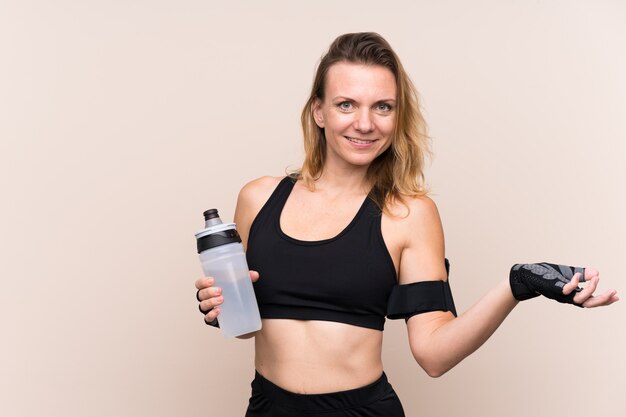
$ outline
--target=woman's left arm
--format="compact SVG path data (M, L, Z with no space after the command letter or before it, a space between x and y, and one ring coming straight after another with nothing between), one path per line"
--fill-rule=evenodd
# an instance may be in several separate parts
M467 311L455 318L451 312L436 311L413 315L407 322L410 348L414 357L420 366L432 377L438 377L448 371L481 346L495 331L517 304L507 278L494 287ZM440 218L435 204L429 198L423 197L410 203L411 212L404 221L409 223L405 230L410 230L406 237L400 260L399 271L399 284L407 284L424 280L440 279L446 276L444 265L444 241ZM585 272L585 279L590 284L574 296L574 303L589 307L608 305L618 300L615 290L610 290L601 295L594 296L599 278L598 271L588 268ZM571 294L578 286L578 274L562 288L563 294Z

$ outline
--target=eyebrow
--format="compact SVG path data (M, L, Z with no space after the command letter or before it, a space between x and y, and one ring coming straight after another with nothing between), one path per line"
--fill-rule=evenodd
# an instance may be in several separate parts
M332 97L332 101L341 100L354 101L358 101L354 99L346 96L337 96L333 98ZM396 103L396 99L394 98L387 98L385 99L380 99L375 102L375 103L386 102L391 102Z

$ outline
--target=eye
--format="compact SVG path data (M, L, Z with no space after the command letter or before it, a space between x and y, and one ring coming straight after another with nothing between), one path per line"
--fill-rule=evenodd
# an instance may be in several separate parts
M339 103L338 102L337 106L340 110L345 111L349 111L353 109L353 105L352 102L348 101L343 101Z
M376 110L382 112L389 112L393 109L391 105L387 103L378 103L375 107Z

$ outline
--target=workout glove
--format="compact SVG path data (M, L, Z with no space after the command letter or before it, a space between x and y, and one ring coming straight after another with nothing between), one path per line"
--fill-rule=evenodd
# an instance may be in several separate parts
M578 287L568 295L563 294L563 286L567 283L571 281L575 273L581 273L580 282L584 282L584 268L575 267L545 263L537 263L535 264L517 264L512 267L510 273L510 284L515 299L522 301L542 295L548 298L553 299L559 302L572 304L582 307L582 305L574 303L574 295L583 289Z

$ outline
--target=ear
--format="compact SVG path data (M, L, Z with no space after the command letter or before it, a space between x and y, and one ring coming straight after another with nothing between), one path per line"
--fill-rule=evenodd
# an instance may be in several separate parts
M322 104L320 99L316 97L313 102L312 107L312 111L314 119L319 128L324 128L324 120L323 113L321 108Z

